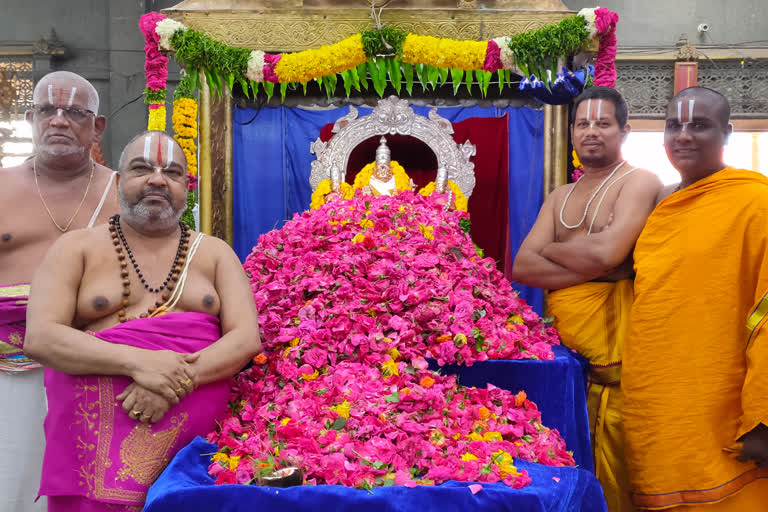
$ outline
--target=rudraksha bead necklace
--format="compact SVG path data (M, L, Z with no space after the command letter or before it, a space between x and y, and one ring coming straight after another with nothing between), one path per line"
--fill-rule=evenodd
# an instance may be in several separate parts
M154 307L149 307L147 313L140 313L141 318L149 316L169 300L180 276L185 263L188 249L189 227L184 223L180 221L181 234L178 249L169 273L162 285L157 288L152 288L147 284L121 229L119 215L115 215L109 219L109 229L121 269L121 275L123 287L121 308L118 312L118 318L121 323L128 321L127 308L129 304L130 286L129 271L127 267L126 254L122 251L125 249L144 288L151 293L158 293L165 289L166 290L161 299L157 299Z

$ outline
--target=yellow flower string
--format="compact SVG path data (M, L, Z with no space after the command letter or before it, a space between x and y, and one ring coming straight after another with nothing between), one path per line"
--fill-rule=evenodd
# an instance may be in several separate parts
M447 183L454 196L454 203L457 210L464 211L466 212L468 207L468 200L457 184L448 179ZM429 183L418 192L424 196L431 196L435 191L436 186L434 181Z
M295 53L282 54L280 60L275 66L275 72L280 82L307 82L316 78L331 75L351 69L368 60L363 49L361 38L361 34L356 34L335 44L322 46L317 49L311 49Z
M147 127L147 130L152 131L165 131L166 127L166 106L161 106L158 108L150 109Z
M583 167L577 154L575 150L573 150L572 153L572 159L573 167L578 169Z
M187 160L188 172L194 177L197 173L197 147L195 143L198 132L198 126L196 121L198 108L197 101L192 98L183 97L174 100L173 105L173 112L172 116L173 128L176 134L174 138L178 141L184 152Z
M402 49L404 62L415 64L427 64L441 68L455 68L465 70L477 70L482 69L486 55L488 42L466 40L462 41L443 38L437 38L430 36L422 36L410 33L405 39Z
M393 160L389 163L395 179L397 191L411 190L410 183L410 179L402 166L397 161ZM355 190L361 189L369 184L376 163L373 162L366 165L356 176L354 181L353 188ZM374 195L379 195L379 194L374 191Z
M329 194L332 189L330 180L326 179L321 181L316 190L312 194L311 198L310 209L317 209L325 204L325 196ZM341 195L345 200L350 198L355 194L352 186L345 182L340 183L340 191Z

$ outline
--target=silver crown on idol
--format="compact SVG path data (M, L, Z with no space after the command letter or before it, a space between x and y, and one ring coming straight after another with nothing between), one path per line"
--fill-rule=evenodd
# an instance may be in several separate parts
M386 142L386 138L382 136L380 140L380 144L377 149L376 152L375 162L377 166L383 164L390 165L391 159L391 152Z

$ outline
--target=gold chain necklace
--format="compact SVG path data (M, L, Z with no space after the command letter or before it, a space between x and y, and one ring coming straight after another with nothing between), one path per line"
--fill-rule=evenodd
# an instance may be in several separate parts
M92 159L91 161L91 171L88 183L84 194L77 208L69 220L65 227L62 228L56 221L45 201L41 192L38 181L38 175L36 167L36 158L33 162L33 167L36 189L43 205L46 210L49 217L57 228L63 233L67 232L76 216L82 207L87 196L92 179L94 175L95 165Z

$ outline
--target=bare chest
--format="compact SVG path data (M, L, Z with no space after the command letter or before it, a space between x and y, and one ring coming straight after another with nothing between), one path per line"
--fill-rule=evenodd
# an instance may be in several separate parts
M556 205L555 218L555 227L556 241L563 242L575 237L602 231L609 223L615 207L620 190L620 186L612 186L612 182L604 184L598 183L591 184L583 183L574 184L571 189L562 196Z

